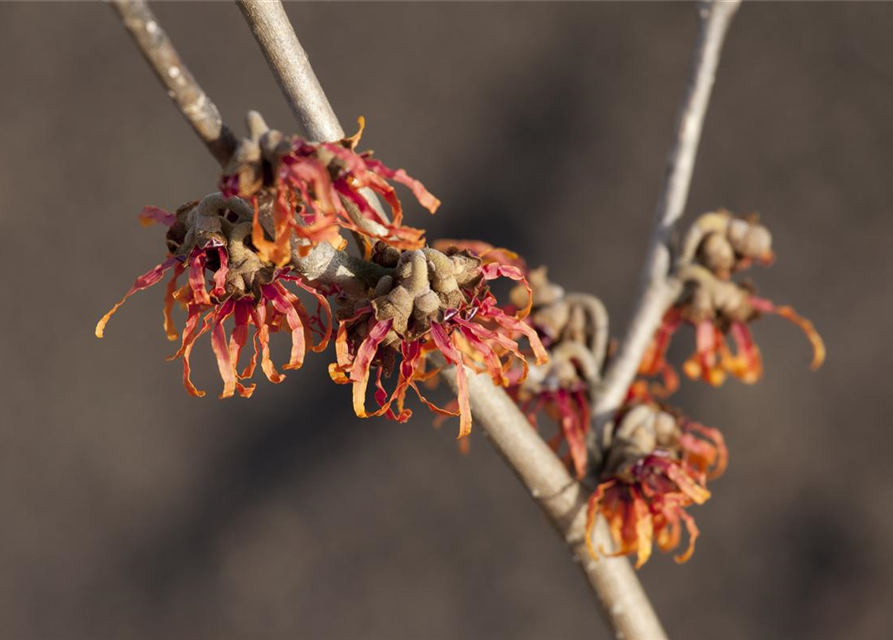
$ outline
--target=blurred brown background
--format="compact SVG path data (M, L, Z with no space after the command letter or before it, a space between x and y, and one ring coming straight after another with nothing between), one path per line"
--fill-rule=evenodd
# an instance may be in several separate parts
M608 636L579 574L543 517L477 430L467 458L454 448L455 425L437 431L423 412L407 425L353 418L348 389L328 382L322 355L278 386L261 383L253 400L220 402L208 344L196 350L197 379L210 395L202 401L186 397L161 328L161 288L136 296L117 314L101 343L92 336L96 319L164 253L160 229L141 230L135 215L147 202L169 208L213 190L216 166L172 106L112 13L99 3L0 4L0 188L5 235L0 428L0 638L591 638ZM775 235L778 264L754 274L763 293L810 316L827 340L829 357L821 372L808 373L809 346L792 324L767 318L755 328L766 357L766 379L754 388L731 383L716 391L690 382L675 400L697 419L724 429L733 458L710 503L694 511L703 534L693 559L682 567L658 553L640 574L673 638L893 638L891 348L893 205L893 4L767 3L745 5L732 28L706 127L688 209L691 214L724 205L740 212L759 210ZM392 165L405 166L445 202L434 219L414 209L407 223L428 226L429 236L478 237L518 249L568 288L598 293L610 308L616 335L628 317L696 27L691 4L290 4L288 9L345 129L362 113L369 123L364 143ZM193 71L237 130L247 108L260 109L275 127L291 129L290 115L237 9L227 3L159 4L154 9ZM687 332L676 355L694 345Z

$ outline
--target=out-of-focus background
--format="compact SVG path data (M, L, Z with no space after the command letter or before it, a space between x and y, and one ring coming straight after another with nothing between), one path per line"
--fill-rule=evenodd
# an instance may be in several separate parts
M0 638L594 638L608 635L577 569L526 493L476 430L468 457L456 452L454 424L436 431L423 411L406 425L353 417L348 388L332 385L324 371L330 356L316 356L279 386L262 382L251 401L213 399L220 387L206 343L193 356L206 399L187 398L161 328L161 288L135 296L112 321L102 342L92 337L96 319L165 253L161 229L141 229L135 217L145 203L171 208L213 190L217 166L177 113L109 8L98 3L1 3L0 8L0 188L4 242L0 404ZM717 391L689 382L674 400L700 421L724 429L732 465L705 506L693 510L703 534L693 559L682 567L658 553L640 574L673 638L842 638L858 640L893 637L891 398L893 231L893 4L767 3L744 6L732 28L706 126L688 209L691 215L723 205L739 212L759 210L774 233L778 262L752 274L766 296L795 305L824 335L830 355L822 371L808 372L809 344L791 324L766 318L754 328L766 360L766 378L753 388L731 382ZM692 4L333 4L289 4L288 11L346 130L360 114L369 122L363 145L391 164L406 167L445 202L433 219L415 207L406 222L428 227L430 237L477 237L517 249L570 289L598 293L610 309L616 336L629 314L696 28ZM277 128L292 129L290 114L237 9L228 3L161 3L154 7L189 66L237 130L247 109L260 109ZM673 353L684 357L694 340L685 332Z

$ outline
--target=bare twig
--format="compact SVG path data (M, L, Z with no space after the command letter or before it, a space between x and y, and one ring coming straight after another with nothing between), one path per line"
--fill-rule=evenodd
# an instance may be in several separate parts
M630 640L660 640L666 637L650 603L628 561L624 558L593 560L585 549L586 497L582 488L570 476L562 463L535 432L504 390L493 385L489 377L469 375L469 394L475 421L485 429L494 445L540 505L567 544L598 598L605 616L618 637ZM258 40L272 70L293 109L308 131L329 131L318 135L344 135L334 131L337 121L300 45L279 0L239 0L239 5ZM601 520L595 531L596 547L613 548L606 524ZM443 373L451 385L455 386L455 371ZM282 50L290 51L288 56L279 55Z
M317 79L306 52L300 43L280 1L256 0L239 0L237 3L252 31L285 97L297 118L303 135L310 141L321 142L335 141L344 138L344 131Z
M110 0L110 4L134 39L139 49L178 108L221 166L226 164L236 147L237 142L233 134L223 122L217 107L208 97L183 63L168 37L149 8L143 0Z
M672 272L670 240L674 226L683 214L705 117L726 32L740 4L740 0L714 0L699 4L699 29L687 89L680 110L664 180L654 217L653 230L643 272L641 290L636 308L618 352L608 369L595 402L596 428L590 430L590 449L596 450L605 440L605 427L621 404L634 377L645 352L667 309L678 295L681 285Z

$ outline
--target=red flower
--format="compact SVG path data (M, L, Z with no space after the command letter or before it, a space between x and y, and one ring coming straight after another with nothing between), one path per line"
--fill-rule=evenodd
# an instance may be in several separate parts
M558 432L547 441L550 447L557 453L564 442L567 447L567 453L563 460L568 466L572 467L578 479L584 478L588 470L588 453L586 445L586 435L590 427L591 409L587 387L581 383L574 383L565 388L550 389L544 388L534 395L529 395L524 392L521 384L509 390L533 427L538 428L538 414L543 413L558 425Z
M271 382L278 383L285 377L276 371L269 354L269 335L284 330L292 335L291 357L283 369L300 369L307 349L319 352L328 344L331 328L331 312L325 297L289 269L278 269L264 263L246 242L250 229L250 210L244 202L234 198L224 200L218 194L182 207L175 216L156 208L146 208L140 219L161 222L169 226L168 242L176 250L166 261L139 277L129 291L97 324L96 336L102 338L107 321L130 296L159 282L169 270L174 269L167 285L164 306L164 327L169 340L181 340L181 346L170 359L183 358L184 368L183 383L188 393L200 397L205 395L191 381L190 356L195 343L205 333L211 332L211 344L224 385L220 398L232 397L237 391L242 397L249 397L256 386L240 382L252 377L259 357L264 374ZM312 317L297 296L285 287L288 282L313 296L318 303L317 313ZM185 328L180 333L174 326L172 311L175 301L187 310ZM248 344L250 327L254 327L253 342L254 351L245 367L238 369L243 348ZM234 325L228 339L224 324L231 317ZM187 272L187 282L178 288L178 279ZM312 344L314 334L320 336L317 344Z
M404 405L406 392L412 388L424 404L441 415L458 415L460 419L459 438L467 435L472 427L466 374L463 366L456 366L458 386L458 412L437 407L426 399L416 384L434 375L443 364L466 365L477 371L489 373L495 384L508 385L508 372L514 362L520 362L526 376L527 360L516 340L526 336L539 364L546 361L547 356L534 330L524 323L521 316L510 315L500 308L486 283L501 276L525 283L523 274L515 267L492 263L481 266L479 259L466 252L455 251L444 253L429 248L403 252L393 266L395 272L380 279L372 301L348 301L339 311L340 322L336 338L336 363L330 364L330 375L337 383L353 385L354 410L359 417L386 415L402 423L412 414ZM375 399L380 408L370 414L365 407L366 392L373 367L375 372ZM382 377L393 372L400 361L396 387L390 394L383 388ZM443 359L428 370L427 366L433 352L438 352Z
M354 151L363 131L364 121L361 117L358 133L337 143L309 143L298 137L284 138L280 132L265 130L254 140L245 140L234 166L229 167L219 186L225 195L238 195L251 201L255 208L252 240L262 258L282 267L290 260L292 233L302 240L301 251L305 254L319 242L328 241L341 248L340 229L348 229L366 238L387 240L390 245L403 249L415 249L424 246L424 230L402 226L402 206L389 180L400 183L408 187L422 205L434 214L441 202L402 169L393 170L371 156L371 151L358 154ZM387 221L361 194L362 189L370 189L382 197L391 209L391 222ZM272 208L273 241L266 239L261 218L266 205Z
M598 513L606 519L616 549L612 555L636 554L636 568L641 567L650 557L654 542L664 552L680 546L683 525L687 531L690 539L686 551L675 558L680 563L689 560L700 530L685 509L694 504L703 504L711 495L705 486L707 481L721 474L725 468L727 456L723 439L718 431L669 413L652 404L639 404L624 410L619 419L608 454L600 482L588 502L586 540L588 550L594 558L599 557L591 539Z

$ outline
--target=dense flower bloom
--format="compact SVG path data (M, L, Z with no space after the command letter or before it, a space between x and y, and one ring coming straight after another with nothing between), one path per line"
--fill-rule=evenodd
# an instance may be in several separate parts
M691 557L699 531L686 507L703 504L710 496L705 482L720 475L725 468L727 456L724 441L717 430L698 424L662 409L650 402L629 405L620 413L599 484L588 502L586 539L589 552L595 558L606 550L593 548L592 536L597 515L601 514L606 520L616 548L612 555L636 554L638 569L649 559L654 543L664 552L680 546L683 525L690 537L686 551L674 557L678 563L685 562Z
M467 435L471 428L471 416L465 367L457 366L458 411L439 408L424 397L416 384L433 376L444 364L465 365L479 372L488 372L496 385L507 386L512 363L519 362L526 376L527 360L518 342L523 336L527 339L538 363L546 362L547 356L534 330L523 322L523 312L513 315L499 307L487 283L499 276L525 283L523 273L513 266L494 263L485 264L467 251L450 250L445 253L430 248L408 251L373 251L373 257L394 271L380 279L371 300L343 300L338 312L340 321L336 339L336 362L330 365L330 375L337 383L353 385L354 410L359 417L384 415L402 422L409 418L411 411L404 406L406 392L412 388L424 404L441 415L458 415L460 419L459 438ZM376 390L374 397L380 408L368 413L365 406L367 387L374 368ZM384 388L381 377L391 375L397 369L397 385L390 394ZM433 352L439 353L442 359L428 367Z
M253 137L243 141L221 182L220 188L225 195L238 195L253 203L255 211L252 240L262 258L281 267L290 260L293 234L300 239L300 251L305 255L317 242L328 241L340 247L340 229L348 229L367 239L367 253L373 241L380 238L399 249L417 249L424 245L424 230L402 226L403 209L389 180L406 185L422 205L433 214L441 204L420 182L408 176L403 169L393 170L371 156L371 152L355 153L365 122L360 118L360 130L353 136L335 143L310 143L296 136L286 137L277 131L269 130L257 114ZM391 219L387 220L361 194L362 189L369 189L381 196L391 209ZM272 241L267 239L261 217L266 207L271 210Z
M211 332L211 344L224 385L220 398L232 397L236 392L248 398L256 386L240 382L252 377L258 360L265 375L271 382L278 383L285 377L276 370L270 357L269 340L271 332L288 331L292 340L291 354L283 369L301 368L307 350L320 351L328 344L331 328L331 312L325 297L291 270L278 268L261 259L250 242L252 210L243 200L213 194L200 202L184 205L174 214L148 206L140 216L145 223L159 222L169 227L167 239L171 254L165 261L137 279L129 291L97 324L96 336L102 338L107 321L130 296L159 282L172 269L164 301L164 328L169 340L180 340L180 347L170 359L182 358L184 365L183 383L188 393L200 397L205 393L197 389L191 381L190 356L195 343L205 333ZM318 303L317 311L312 316L298 297L287 288L287 283L309 293ZM171 313L176 302L187 311L187 318L182 333L175 328ZM250 327L254 327L253 354L243 368L239 368L240 355L248 342ZM224 324L231 317L234 324L228 339ZM186 273L188 280L178 287L178 279Z

